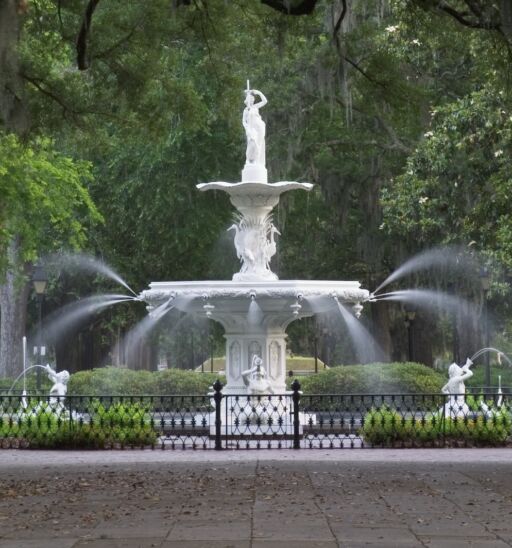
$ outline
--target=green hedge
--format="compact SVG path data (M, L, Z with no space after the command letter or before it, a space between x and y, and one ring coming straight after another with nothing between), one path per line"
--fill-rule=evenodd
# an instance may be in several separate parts
M417 363L376 363L363 365L339 366L324 370L315 375L299 378L303 393L308 394L351 394L416 393L439 393L446 380L445 375L432 369ZM71 375L68 387L68 395L88 395L92 396L109 395L175 394L179 395L192 394L205 395L218 377L218 373L202 373L186 370L170 369L158 372L140 371L111 367L105 367L75 373ZM34 387L35 377L29 382L29 389ZM46 391L50 387L43 374ZM5 380L1 383L10 386L13 382ZM22 384L16 386L16 392L20 392ZM289 386L293 379L288 378Z
M392 394L396 393L409 394L421 393L430 394L438 394L446 381L445 376L435 370L417 363L397 362L395 363L377 363L361 365L339 366L320 372L316 375L300 378L301 388L305 394Z
M90 423L82 420L72 419L64 408L46 403L38 403L36 407L22 410L8 418L0 419L0 446L13 447L50 448L98 449L129 446L135 447L154 446L158 437L147 408L137 403L117 403L108 407L95 402L88 410Z
M427 444L437 445L442 443L450 445L461 443L469 445L488 445L492 446L505 444L511 434L512 421L508 410L496 410L488 417L481 413L475 413L471 416L455 418L444 417L442 411L421 418L411 417L406 417L394 409L386 407L375 408L364 415L364 424L359 433L368 444L390 447L399 445L412 446L423 446Z
M174 369L170 369L158 372L140 371L110 367L105 367L75 373L71 376L68 386L68 395L86 395L90 396L113 395L150 395L175 394L179 395L194 394L205 395L218 377L218 374L203 374L192 371Z

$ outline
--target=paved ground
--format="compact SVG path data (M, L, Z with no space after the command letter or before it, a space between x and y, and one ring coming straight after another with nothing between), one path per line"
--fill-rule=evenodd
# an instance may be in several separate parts
M443 450L265 451L214 452L188 451L134 451L88 452L0 451L0 548L178 548L219 547L286 548L323 548L372 546L387 547L464 547L495 548L512 546L512 450Z

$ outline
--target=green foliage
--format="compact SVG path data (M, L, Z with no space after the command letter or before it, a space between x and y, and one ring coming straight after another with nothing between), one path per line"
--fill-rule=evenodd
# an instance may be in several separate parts
M384 210L384 228L395 236L406 237L421 244L464 242L474 241L480 249L495 253L504 264L512 266L512 220L509 209L509 197L512 190L512 160L507 152L512 145L512 112L505 96L492 87L488 86L483 89L446 105L433 109L431 127L408 160L405 172L383 190L382 199Z
M463 440L476 445L491 445L502 444L508 439L511 434L512 419L508 410L493 412L492 416L488 417L481 413L476 412L473 417L461 417L454 419L445 419L444 430L444 435L446 439Z
M364 423L360 433L366 442L374 445L391 446L399 442L406 442L422 444L439 440L441 433L440 416L434 416L428 419L407 418L397 411L387 406L382 406L384 407L371 409L364 417Z
M418 393L431 394L439 394L445 382L444 377L438 372L421 364L413 363L377 363L363 365L341 366L334 367L328 370L322 371L315 375L300 378L301 388L304 393L309 394L412 394Z
M91 179L91 167L88 163L76 161L56 151L53 143L49 139L39 138L30 143L23 143L12 134L7 135L0 133L0 194L2 198L0 207L0 268L5 268L7 259L4 253L7 243L11 238L16 237L21 244L22 253L20 259L25 261L34 259L44 251L54 250L63 245L79 248L85 243L87 226L101 218L89 195L86 185Z
M299 356L286 356L286 370L288 371L309 373L315 370L315 360L313 357ZM213 369L214 372L225 371L225 356L222 357L214 358ZM208 359L204 361L204 372L210 372L211 362L209 357ZM325 364L318 358L318 367L319 371L325 369ZM201 366L197 366L196 371L200 370Z
M89 422L70 416L66 409L58 405L41 402L34 407L12 411L9 418L3 417L0 422L0 445L3 439L11 446L38 448L63 448L100 449L114 447L153 445L158 438L146 406L136 403L117 403L107 407L96 402L88 408Z
M144 445L153 444L156 440L156 434L152 424L152 420L149 410L149 406L136 402L117 402L109 406L94 401L90 408L92 412L91 420L90 424L95 426L99 431L109 433L115 438L115 441L124 445Z
M314 357L296 356L286 356L286 370L296 372L311 372L315 370L315 361ZM319 358L317 361L318 371L322 371L325 369L325 365Z
M442 412L427 414L420 418L406 415L388 406L378 408L374 408L364 415L364 423L360 432L366 442L373 445L388 446L402 445L409 446L431 444L454 444L461 443L473 445L499 445L505 443L511 434L512 421L509 410L498 410L494 409L489 417L480 411L476 411L466 417L448 418L443 416Z
M100 396L105 395L121 395L125 396L136 395L183 395L192 394L205 395L219 375L172 369L156 372L136 371L111 367L105 367L76 373L71 376L68 385L68 395Z
M211 388L215 381L219 378L219 374L203 373L199 374L191 371L172 369L154 373L155 377L155 393L162 394L192 394L205 395Z

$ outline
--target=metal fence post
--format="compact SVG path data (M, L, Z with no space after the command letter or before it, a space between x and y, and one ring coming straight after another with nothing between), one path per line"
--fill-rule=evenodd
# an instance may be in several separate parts
M215 450L222 450L221 435L221 427L222 423L221 414L221 404L223 397L222 390L223 386L221 382L217 379L213 386L214 391L215 411Z
M300 390L301 386L298 380L296 378L291 386L293 393L292 397L293 403L293 449L300 449L300 425L299 414L300 394Z
M442 423L442 446L445 447L446 445L446 409L448 408L450 399L449 401L450 396L445 394L443 400L442 413L441 417Z

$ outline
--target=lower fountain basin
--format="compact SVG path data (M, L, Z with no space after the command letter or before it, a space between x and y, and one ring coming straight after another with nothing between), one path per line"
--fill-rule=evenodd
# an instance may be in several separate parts
M204 281L152 282L147 290L143 291L138 297L148 304L150 310L169 301L172 306L182 311L194 314L205 314L223 324L229 323L229 315L247 315L250 303L254 300L263 314L286 316L290 322L299 317L310 316L318 312L326 311L337 306L334 297L345 303L358 303L367 301L370 297L369 292L361 287L358 281L321 281L299 280L273 280L269 281Z

